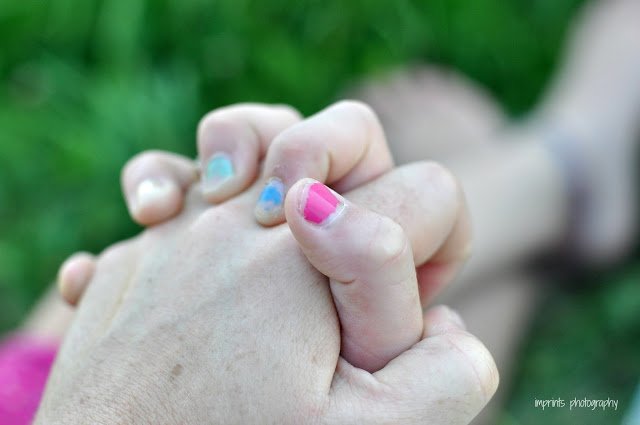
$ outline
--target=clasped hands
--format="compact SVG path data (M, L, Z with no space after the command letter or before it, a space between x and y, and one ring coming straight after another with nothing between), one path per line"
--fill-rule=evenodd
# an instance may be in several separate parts
M358 102L340 102L304 120L290 107L249 104L236 105L213 111L203 118L198 129L198 166L190 159L164 152L146 152L132 159L123 169L122 186L131 217L147 227L139 236L112 246L97 257L76 254L62 266L59 278L62 294L71 304L79 301L77 315L56 360L36 422L42 424L203 424L207 423L348 424L459 424L467 423L484 407L497 388L498 374L489 352L467 331L458 315L444 306L422 310L453 277L469 254L470 228L463 194L455 178L440 165L423 161L395 168L381 127L372 110Z

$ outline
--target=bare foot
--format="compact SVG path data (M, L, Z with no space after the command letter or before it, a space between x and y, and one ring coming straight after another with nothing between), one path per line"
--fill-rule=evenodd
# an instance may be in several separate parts
M377 112L387 134L395 159L400 163L410 162L418 158L426 158L445 161L452 157L468 153L469 149L473 149L491 144L496 131L503 126L506 119L502 110L486 91L468 79L453 71L432 67L421 67L396 72L383 79L374 79L365 82L355 89L350 95L367 103Z

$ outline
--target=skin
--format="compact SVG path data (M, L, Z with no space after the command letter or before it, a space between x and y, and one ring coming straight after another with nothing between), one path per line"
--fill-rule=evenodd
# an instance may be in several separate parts
M480 253L479 260L475 262L476 264L481 263L483 259L487 259L485 257L498 258L502 259L506 257L503 255L494 255L496 250L488 249L484 249L483 243L480 243L480 250L479 248ZM537 160L539 156L533 155L535 159L528 162L536 162L542 164L548 164L543 167L534 167L535 163L525 168L528 170L535 168L538 170L543 169L545 170L549 168L548 165L549 161L548 158L542 158L541 160ZM536 215L535 219L531 220L520 220L522 221L526 221L529 228L532 222L533 223L539 226L545 226L547 222L540 222L539 218L541 215L545 217L549 216L549 214L540 214L540 211L536 210ZM495 222L500 223L500 227L504 225L504 221L500 214L492 214L488 215L493 219L489 221L491 223ZM497 160L495 158L491 161L488 161L492 164L495 164L497 162L509 164L514 163L511 159L513 158L509 157L505 159L501 158ZM540 202L537 204L545 206L545 208L555 211L555 205L560 205L552 202ZM496 192L500 192L499 188L496 190L494 186L485 184L485 181L480 181L475 185L481 188L492 187L492 191ZM489 205L500 205L500 204L493 203L490 197L488 202L483 196L484 202L478 202L478 204L486 206ZM469 181L477 181L477 173L472 172L468 173ZM479 220L476 216L476 223L480 222L480 228L482 229L490 226L483 226L487 220L483 220L481 216ZM513 187L514 185L512 181L514 178L504 179L501 178L500 181L505 181L509 182L509 186ZM475 270L479 267L471 267L472 273L467 273L467 275L472 275L477 277L478 273L475 273ZM561 180L557 179L554 184L545 185L549 187L553 187L555 188L560 187L557 183ZM511 253L516 252L517 254L521 250L514 251L513 249L509 249L504 252ZM530 176L525 179L527 182L532 181L538 181L538 179L531 179ZM527 153L522 155L518 155L522 157L531 158L532 156ZM550 173L538 172L537 172L538 175L546 176ZM489 241L502 240L502 238L495 239L497 238L492 237ZM552 232L546 232L549 234L555 235L558 233L554 231ZM491 232L484 232L483 230L482 234L494 234ZM477 279L466 279L470 282L473 281L477 281ZM532 172L527 172L526 175L537 174ZM474 188L471 188L470 192L476 192ZM173 214L177 213L177 211L173 211L168 214ZM622 84L621 87L627 87L627 84ZM522 191L524 192L531 193L527 189ZM486 191L476 191L479 193L485 193ZM524 167L518 167L518 170L522 170ZM486 211L492 211L491 208L487 208ZM494 217L499 217L500 219L496 221ZM551 173L554 177L557 173ZM503 233L510 234L510 232L501 232ZM480 208L476 208L476 210L483 210ZM463 179L468 176L463 175ZM537 234L541 233L536 231L536 235ZM482 242L485 238L481 238ZM629 16L633 16L630 13ZM584 105L584 102L580 103ZM521 240L524 238L518 238ZM519 174L524 174L520 172ZM558 221L557 219L554 223ZM601 102L597 104L601 104ZM516 216L520 217L519 215Z
M444 307L434 308L425 315L426 326L420 341L374 374L356 368L340 357L340 328L327 280L304 257L286 224L266 229L256 224L250 213L259 185L227 202L213 207L204 204L196 188L189 194L184 212L171 222L145 230L139 237L114 246L100 256L92 283L88 288L55 364L37 420L37 424L122 423L187 424L218 423L338 423L467 423L482 408L497 387L497 373L490 355L478 340L464 331L459 317ZM376 181L367 189L376 190Z
M310 262L331 280L330 288L341 322L343 356L355 366L373 372L418 341L423 329L419 302L425 305L454 275L469 252L470 231L464 198L455 178L439 165L430 163L405 168L389 175L380 176L393 166L382 128L370 108L358 102L342 101L302 121L294 121L297 117L290 108L255 104L235 105L211 112L201 122L198 133L199 158L208 158L222 151L233 158L236 175L216 187L224 192L233 187L243 187L246 175L256 175L260 164L255 159L265 157L261 182L273 178L275 169L287 188L297 176L314 176L340 190L344 191L378 180L377 188L355 193L372 212L351 205L331 229L308 231L294 212L302 203L301 188L294 190L278 213L270 216L270 226L284 216L289 204L287 219L294 235ZM124 169L122 181L126 201L133 218L142 224L173 216L182 209L183 193L195 179L193 161L165 152L150 151L133 158ZM70 260L60 273L61 291L70 302L76 302L82 292L78 277L81 266ZM203 176L202 191L204 202L211 202L211 186ZM158 189L149 197L148 186Z
M149 176L169 176L169 184L183 190L166 192L145 208L162 212L186 199L185 209L175 219L148 229L136 239L119 244L98 257L91 285L83 296L77 318L61 350L38 417L39 423L113 423L114 417L124 422L179 423L466 423L484 406L497 387L497 373L490 355L478 341L466 332L458 315L441 306L421 317L418 281L423 272L413 270L435 258L445 261L469 243L458 184L445 169L433 163L417 163L382 175L362 173L359 160L342 155L318 168L328 177L339 168L344 186L360 184L359 188L345 193L344 208L328 227L318 226L303 220L300 208L309 182L299 181L289 192L283 209L290 226L260 227L250 213L262 183L212 208L198 185L188 190L188 161L156 152L136 159L125 168L122 181L131 212L140 212L139 190L130 190ZM70 260L61 271L62 290L79 287L63 283L68 276L79 282L82 268ZM365 119L347 129L352 134L362 134L363 146L368 144L366 126L375 121ZM328 128L327 115L320 113L307 128L315 132ZM371 239L354 237L368 231ZM417 199L406 206L402 200Z

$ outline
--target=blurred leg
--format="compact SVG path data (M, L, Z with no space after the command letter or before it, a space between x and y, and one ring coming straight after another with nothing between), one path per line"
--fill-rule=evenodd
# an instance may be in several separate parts
M635 236L637 183L637 156L640 139L640 4L637 0L610 0L588 3L580 15L568 44L563 66L553 82L543 101L533 114L533 132L538 127L539 134L548 140L549 148L564 162L570 179L582 186L574 189L583 192L580 208L572 217L576 223L571 227L574 253L589 263L609 263L618 259L627 251Z
M636 19L640 12L640 3L636 1L615 0L590 4L579 19L569 43L567 58L544 101L526 126L516 126L498 133L486 132L489 127L477 126L477 135L493 135L494 143L482 143L462 150L460 155L442 155L442 161L459 176L468 198L475 229L475 253L463 274L458 289L506 267L513 267L560 248L569 239L570 253L586 264L606 264L617 260L625 254L634 237L635 162L639 136L640 93L640 29ZM406 118L399 127L423 129L425 140L419 143L410 135L395 140L394 152L401 152L400 158L408 161L433 157L424 122L430 121L418 111L397 116ZM451 138L465 135L456 128L447 133ZM463 142L457 142L459 147L473 139L467 136ZM443 120L443 126L451 126L454 122ZM442 153L437 142L434 151ZM415 86L413 92L421 93ZM485 108L491 109L490 101Z
M463 158L446 163L459 178L465 191L471 213L474 230L473 254L459 277L459 283L450 287L450 291L466 290L469 285L475 285L502 271L522 265L541 253L550 251L559 246L564 237L568 218L569 202L566 183L557 163L536 139L526 140L513 140L500 146L492 147L470 158Z
M455 73L425 67L420 69L399 72L384 80L365 83L353 95L367 102L377 111L387 134L396 160L401 163L425 159L438 159L452 169L461 181L468 199L474 222L474 255L464 272L463 281L476 281L478 277L526 260L531 254L555 245L563 234L567 204L564 180L558 165L535 137L510 135L497 130L507 121L502 111L482 89ZM527 138L531 140L515 142L514 138Z
M420 69L399 72L382 81L365 83L353 95L367 102L378 112L396 160L401 163L425 159L436 159L451 168L461 181L469 202L474 224L474 254L462 277L465 282L477 281L479 277L529 259L532 254L555 246L563 235L566 219L567 199L564 178L558 164L542 146L540 139L528 134L507 134L503 127L506 120L503 112L481 88L455 73L425 67Z
M62 298L62 297L55 288L50 288L43 296L35 306L19 331L35 336L59 342L62 338L73 317L73 310Z
M495 133L506 123L506 116L495 100L481 87L455 71L443 69L430 65L417 68L404 69L382 78L371 78L346 95L362 100L370 105L377 113L390 143L394 158L402 163L418 159L442 161L462 155L469 155L477 149L494 144Z

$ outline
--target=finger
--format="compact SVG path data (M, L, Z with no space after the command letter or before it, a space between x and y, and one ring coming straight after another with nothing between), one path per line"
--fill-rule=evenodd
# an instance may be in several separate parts
M472 249L472 225L468 206L462 190L458 190L458 214L452 229L444 242L437 251L428 261L417 268L417 273L419 284L420 298L424 307L439 294L446 285L453 281L460 272L471 255Z
M431 162L419 162L399 167L367 184L345 194L349 200L387 217L400 224L409 239L418 273L418 280L423 306L446 284L452 279L469 254L471 242L471 229L468 212L463 193L457 180L450 172L438 164Z
M303 179L296 183L287 194L285 205L286 218L292 232L311 264L322 273L329 277L332 294L340 320L342 332L342 356L355 366L370 371L378 370L399 354L418 342L423 331L422 314L411 247L401 227L394 221L349 202L317 181L310 179Z
M339 364L332 389L332 398L338 401L337 409L348 411L350 415L358 418L357 423L458 424L467 424L480 412L496 391L500 378L493 358L480 341L464 330L464 325L459 316L446 307L440 306L432 309L426 313L423 339L411 348L394 359L381 370L370 376L343 361Z
M203 180L202 191L205 199L211 202L221 202L243 191L254 181L257 174L260 160L275 136L301 119L301 115L291 107L279 105L240 104L215 110L206 115L199 124L197 137L198 153Z
M283 206L284 195L293 184L301 178L308 177L330 185L340 192L349 190L375 178L390 169L393 163L380 123L372 110L362 103L351 101L343 101L332 106L282 132L275 138L266 155L263 173L265 186L256 205L255 214L257 221L264 225L280 224L284 219Z
M197 170L192 160L171 153L158 151L148 151L137 155L126 164L123 170L121 178L125 200L130 214L135 221L142 225L152 225L168 219L179 213L183 207L185 190L197 179Z
M86 288L93 277L95 270L95 266L96 260L94 256L88 253L81 252L73 255L66 260L62 265L59 271L57 281L59 291L65 301L71 305L76 305L80 299Z

